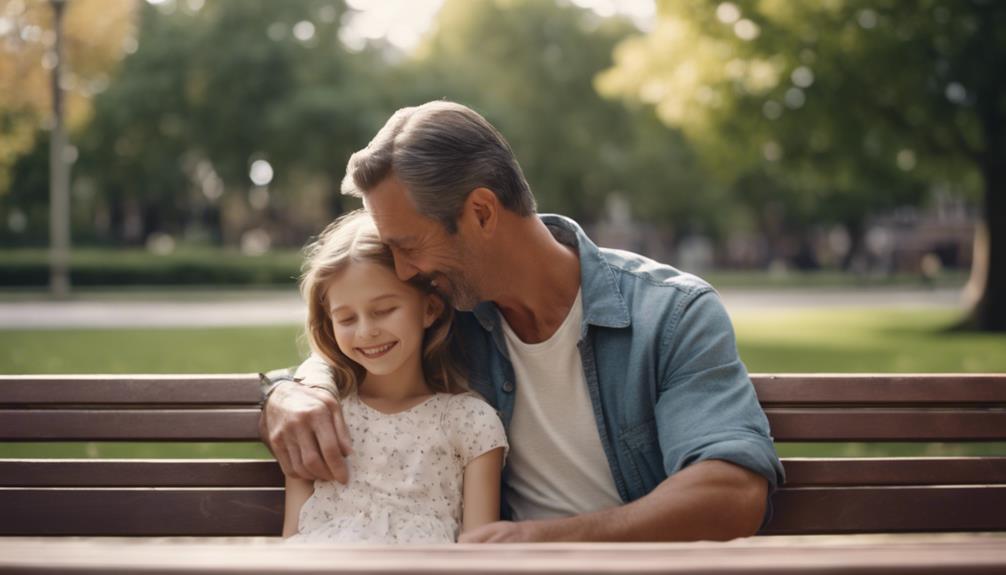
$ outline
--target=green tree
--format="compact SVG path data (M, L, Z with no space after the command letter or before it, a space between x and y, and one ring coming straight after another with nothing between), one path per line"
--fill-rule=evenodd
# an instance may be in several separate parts
M711 227L716 216L714 188L704 184L690 150L679 133L665 129L650 109L601 99L593 84L596 74L610 65L613 47L637 29L624 19L604 19L588 10L561 3L536 1L448 0L439 14L433 33L399 72L403 89L399 102L403 105L444 97L470 105L499 126L509 140L536 195L541 210L560 212L590 224L603 216L607 197L614 192L628 198L639 218L686 230L690 227Z
M0 0L0 40L5 55L0 59L0 236L5 242L28 243L44 242L47 238L48 174L48 126L52 115L51 71L55 61L51 50L55 40L52 7L48 1ZM67 3L63 26L63 88L66 101L66 120L72 143L91 117L93 97L104 90L122 58L132 49L135 37L133 22L136 3L132 0L73 0Z
M376 129L367 96L373 93L385 63L370 52L350 54L338 39L339 22L346 9L341 0L301 0L293 3L258 0L219 0L194 9L191 3L144 5L140 12L138 49L123 64L121 72L95 103L96 113L83 138L80 173L98 192L98 209L108 212L111 239L141 241L152 231L179 233L199 228L221 243L234 244L243 230L251 226L268 226L281 242L302 243L304 231L296 228L288 214L299 209L309 221L304 224L311 229L343 210L337 190L348 155L362 136ZM258 160L268 162L273 177L258 187L250 178L250 167ZM140 220L131 237L125 221Z
M976 0L836 0L827 2L737 1L700 0L689 2L661 2L659 23L649 34L624 41L616 50L616 65L598 79L604 94L653 104L662 120L685 131L716 171L735 183L759 173L794 193L786 199L810 205L816 218L821 205L854 228L866 214L887 207L920 200L927 183L944 181L966 189L974 181L982 190L984 220L977 237L973 281L982 288L967 323L982 330L1006 330L1006 205L1006 100L1002 71L1006 69L1006 4Z

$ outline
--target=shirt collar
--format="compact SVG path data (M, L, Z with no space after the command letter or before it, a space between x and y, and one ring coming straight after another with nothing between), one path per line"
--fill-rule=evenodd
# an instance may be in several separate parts
M600 250L586 235L580 226L573 220L564 216L551 214L540 214L539 217L556 239L563 244L577 248L580 262L583 315L583 332L588 324L601 327L620 328L628 327L631 323L629 311L618 287L614 274ZM473 313L484 329L491 332L495 330L498 322L499 315L497 306L492 301L480 302L474 309Z

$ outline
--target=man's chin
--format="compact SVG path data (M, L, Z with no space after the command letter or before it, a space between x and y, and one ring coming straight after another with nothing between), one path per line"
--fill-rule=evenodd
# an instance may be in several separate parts
M468 312L473 311L476 306L482 301L468 293L463 293L457 294L438 289L438 291L447 304L457 311Z
M446 304L458 311L470 312L483 300L474 293L474 291L467 283L462 283L451 281L449 277L445 276L431 282L431 284Z

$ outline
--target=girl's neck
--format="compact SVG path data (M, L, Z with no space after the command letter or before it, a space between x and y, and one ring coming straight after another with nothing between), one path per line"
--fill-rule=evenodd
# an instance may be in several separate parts
M393 373L380 375L368 372L359 386L358 393L361 397L377 401L387 405L405 404L430 395L434 392L428 387L420 364L413 366L409 366L409 369L400 369Z

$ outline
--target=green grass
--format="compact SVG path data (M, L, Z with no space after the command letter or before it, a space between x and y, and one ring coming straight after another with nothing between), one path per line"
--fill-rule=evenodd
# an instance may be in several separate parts
M298 351L301 328L296 326L282 327L177 329L33 330L0 331L0 373L215 373L258 372L297 364L304 355Z
M733 316L741 356L751 372L1006 372L1006 334L959 333L946 331L960 313L952 310L821 309L817 310L782 310L737 312Z
M888 310L824 309L800 310L745 311L733 314L741 356L751 372L1006 372L1006 335L945 332L957 315L953 310ZM264 371L297 363L307 349L299 340L300 326L276 327L176 329L34 330L0 330L0 373L175 373Z
M948 333L945 329L957 317L952 310L887 310L824 309L748 311L733 315L741 356L751 372L1006 372L1006 335ZM186 373L259 372L296 364L307 349L299 342L299 326L242 328L121 330L48 330L0 331L0 373ZM269 457L262 445L243 443L154 444L148 443L11 443L0 445L0 457ZM810 456L858 457L892 455L906 456L1006 454L1006 444L862 443L816 444L778 444L780 455L791 457Z

